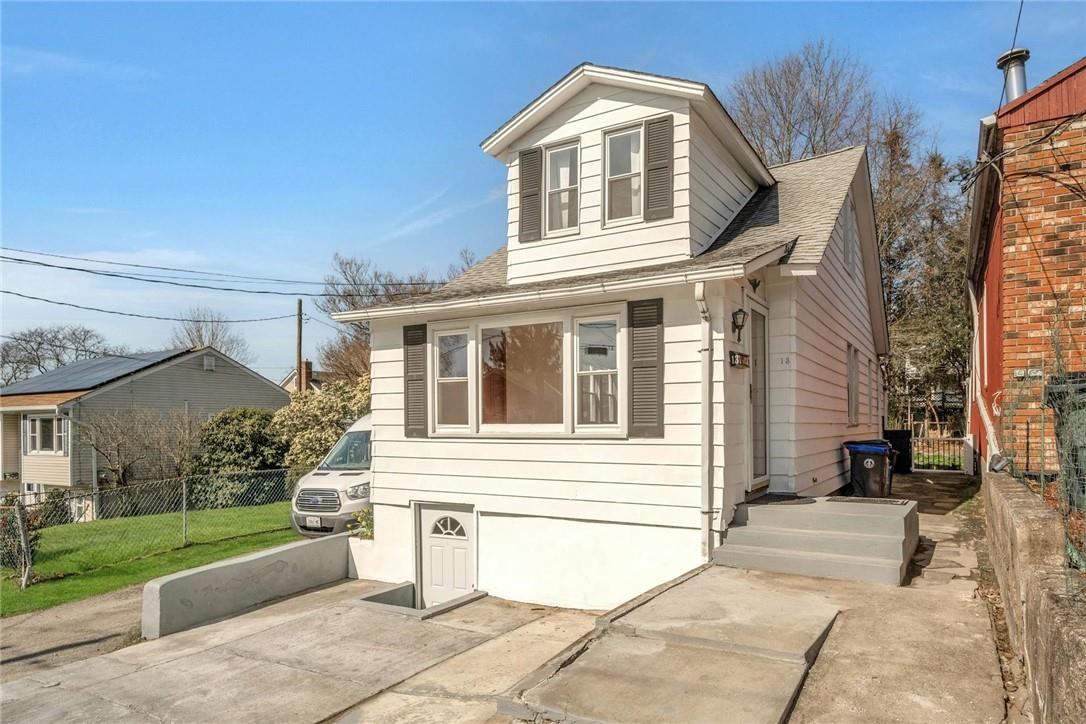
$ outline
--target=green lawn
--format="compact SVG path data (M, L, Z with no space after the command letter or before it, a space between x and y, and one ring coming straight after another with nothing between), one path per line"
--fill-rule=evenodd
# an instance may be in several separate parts
M183 546L181 513L99 520L42 529L35 556L35 575L41 579L24 591L19 589L14 570L6 569L0 587L0 616L8 616L108 592L159 576L298 539L289 526L289 501L260 506L189 512L188 517L188 546Z

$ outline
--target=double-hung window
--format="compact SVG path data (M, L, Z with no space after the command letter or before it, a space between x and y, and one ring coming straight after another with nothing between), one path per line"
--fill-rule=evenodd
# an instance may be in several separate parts
M578 226L578 200L579 190L578 145L570 145L546 150L546 216L548 233L572 230Z
M437 390L436 399L436 423L438 427L466 427L469 422L468 353L468 332L435 334L435 344L437 356L436 373Z
M605 145L606 179L606 204L608 221L639 218L642 214L642 129L637 128L614 132L606 136Z
M68 433L69 429L68 422L65 418L49 416L24 416L23 421L24 434L23 439L24 453L67 454L69 447Z
M618 426L618 318L578 320L576 330L577 347L576 360L576 399L577 413L576 418L578 426L595 425Z

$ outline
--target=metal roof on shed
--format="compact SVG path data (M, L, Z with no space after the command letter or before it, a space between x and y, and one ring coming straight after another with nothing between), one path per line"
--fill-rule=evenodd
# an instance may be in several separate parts
M191 351L187 349L172 349L122 356L108 356L78 361L19 382L0 388L0 396L50 393L92 389L137 372Z

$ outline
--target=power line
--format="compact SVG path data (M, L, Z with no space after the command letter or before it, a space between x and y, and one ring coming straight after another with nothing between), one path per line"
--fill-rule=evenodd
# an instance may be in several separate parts
M337 332L341 332L344 331L344 328L325 322L318 318L311 316L313 315L306 314L304 318L308 321L312 321L322 325Z
M1015 26L1010 47L1010 49L1014 49L1016 45L1024 4L1024 0L1020 0ZM996 106L996 111L1003 106L1003 99L1006 91L1005 82L1001 88L999 99Z
M308 292L294 291L246 289L233 287L223 287L162 279L157 279L116 272L55 264L36 260L0 255L0 260L21 264L85 273L100 276L189 288L203 289L241 293L295 297L302 296L323 298L328 297L341 297L346 295L338 293ZM357 295L353 296L377 296L376 294L368 295Z
M271 321L295 318L295 314L258 318L225 320L221 319L197 319L150 315L98 308L29 295L5 289L0 289L0 293L7 294L30 300L78 309L122 316L166 321L183 322L210 323L224 323L229 324Z
M92 258L8 247L4 247L9 251L27 254L107 265L135 268L177 272L200 275L220 277L237 280L245 280L268 283L343 286L352 286L347 282L299 280L265 277L199 270L176 267L112 261ZM372 282L381 286L433 286L437 282L419 282L403 281L401 282Z

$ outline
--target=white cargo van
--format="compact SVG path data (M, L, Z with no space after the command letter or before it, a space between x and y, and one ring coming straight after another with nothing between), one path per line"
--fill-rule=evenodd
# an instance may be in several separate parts
M342 532L355 525L355 513L370 507L371 415L366 415L354 423L344 434L318 466L299 480L292 496L291 522L295 530L303 536L314 537Z

